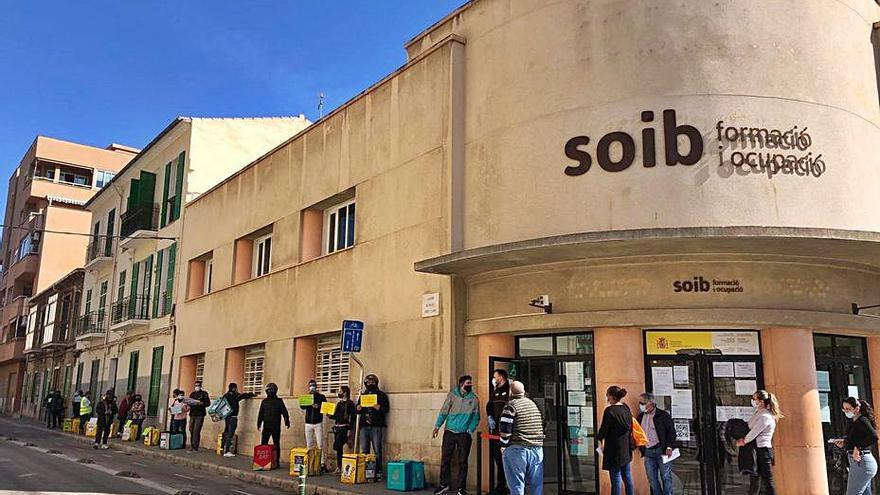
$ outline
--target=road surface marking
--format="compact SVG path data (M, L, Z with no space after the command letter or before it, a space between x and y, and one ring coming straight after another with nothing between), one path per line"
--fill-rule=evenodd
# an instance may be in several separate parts
M240 494L247 495L253 495L247 492L235 489L232 489L232 491Z
M175 476L189 480L195 480L195 478L179 474L175 473L174 472L174 476Z
M138 462L134 461L136 462L132 462L133 464L138 465L142 467L149 467L148 465L143 463Z
M18 475L19 478L24 478L31 477L36 475L36 473L26 473Z

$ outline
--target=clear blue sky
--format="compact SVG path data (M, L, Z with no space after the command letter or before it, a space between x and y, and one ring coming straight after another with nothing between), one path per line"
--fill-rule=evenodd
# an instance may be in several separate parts
M325 112L337 107L406 61L403 43L465 2L461 0L374 0L370 1L294 0L137 1L0 0L0 187L5 188L6 180L36 135L45 135L103 147L112 141L141 148L177 115L206 116L264 116L305 114L312 120L317 120L317 94L325 92Z

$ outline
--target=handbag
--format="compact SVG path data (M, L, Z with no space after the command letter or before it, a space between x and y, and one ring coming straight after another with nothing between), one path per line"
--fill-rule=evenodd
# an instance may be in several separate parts
M648 443L647 435L646 434L636 419L632 417L632 423L631 436L633 445L637 448L643 447L647 447Z

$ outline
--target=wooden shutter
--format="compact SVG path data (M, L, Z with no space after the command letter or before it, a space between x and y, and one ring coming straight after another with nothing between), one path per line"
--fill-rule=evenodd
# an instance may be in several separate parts
M176 253L177 247L175 242L168 249L168 269L166 287L166 293L167 295L165 299L166 304L170 304L173 300L174 282L176 258ZM170 307L166 307L165 313L170 312Z
M183 201L183 185L185 161L185 151L182 151L178 157L176 181L175 201L173 206L172 219L177 220L180 215L180 211Z
M137 289L138 279L138 275L140 263L134 263L132 267L131 288L129 298L129 315L134 318L141 319L143 311L143 305L138 303L140 298Z
M140 183L139 179L131 179L131 184L129 196L127 202L127 207L126 211L131 212L140 204L140 195L139 191L140 187Z
M155 296L153 300L153 317L158 319L159 313L159 302L162 298L161 287L161 275L164 250L160 250L157 254L155 282Z
M141 170L140 177L139 200L139 204L152 207L154 200L155 186L156 178L155 174Z
M112 243L114 234L115 226L115 209L111 209L109 213L108 213L106 234L104 246L104 256L112 256Z
M150 380L147 416L155 416L158 414L160 394L162 365L164 350L162 346L153 348Z
M166 218L167 220L168 193L169 195L170 178L172 162L168 162L165 167L164 180L164 184L162 200L161 213L161 218L160 225L163 227L167 225Z
M126 389L131 390L137 391L137 377L139 361L139 351L131 351L130 354L129 368Z

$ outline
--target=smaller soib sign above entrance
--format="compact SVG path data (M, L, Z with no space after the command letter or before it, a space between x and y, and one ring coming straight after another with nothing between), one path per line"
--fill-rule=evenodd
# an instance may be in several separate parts
M646 355L675 355L679 350L690 349L717 349L724 355L760 355L758 332L753 331L646 331L645 336Z
M706 278L702 276L696 276L691 279L685 280L677 280L672 283L673 292L678 293L741 293L744 291L742 283L737 279L724 279Z

